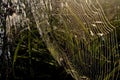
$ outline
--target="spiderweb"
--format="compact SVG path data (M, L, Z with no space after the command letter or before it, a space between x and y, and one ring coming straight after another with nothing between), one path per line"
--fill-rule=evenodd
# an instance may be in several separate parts
M12 3L16 5L16 14L9 16L6 18L7 24L7 33L6 33L8 36L12 36L8 33L12 33L10 32L13 26L15 31L23 29L28 23L26 14L31 14L27 13L27 9L29 9L32 14L30 15L35 19L31 19L36 23L36 26L41 37L45 43L49 51L53 57L57 60L59 64L63 66L69 74L70 74L77 80L84 80L82 79L91 80L119 80L120 64L119 59L120 57L118 51L116 28L110 24L110 23L106 17L103 10L101 6L97 0L13 0ZM18 12L21 11L21 13ZM24 4L26 5L25 7ZM19 24L22 23L21 25Z
M84 78L86 79L95 80L118 80L119 72L119 55L118 51L117 44L116 28L110 24L108 20L105 15L101 6L97 0L40 0L42 1L36 0L30 0L31 8L37 27L41 36L45 42L48 49L56 60L58 61L58 63L64 66L67 72L71 74L76 80L80 80Z

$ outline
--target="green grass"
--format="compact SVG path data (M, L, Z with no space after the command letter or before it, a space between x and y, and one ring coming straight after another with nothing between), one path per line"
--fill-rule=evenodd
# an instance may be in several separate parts
M11 67L13 79L18 80L23 80L27 79L38 80L38 79L45 80L73 80L73 77L75 80L79 80L85 78L87 79L85 80L115 80L113 79L119 80L120 78L120 57L118 52L116 55L116 50L118 45L120 45L118 43L114 42L114 39L116 38L115 33L110 32L112 33L106 35L103 37L105 41L104 44L105 47L103 47L102 37L96 36L92 37L89 32L89 31L84 24L77 13L75 13L73 6L67 6L68 11L70 15L63 15L68 12L64 11L66 10L62 10L63 12L50 10L50 1L47 5L44 1L45 6L44 8L38 9L34 13L28 8L32 14L32 15L26 12L29 22L25 25L23 26L27 29L25 30L21 30L19 34L15 34L15 38L13 38L13 44L12 63L12 67ZM48 17L40 18L41 17L39 16L43 14L47 16ZM118 26L119 24L113 22L113 25L114 24ZM110 44L113 40L114 44L115 45ZM55 6L52 5L54 9ZM107 49L105 50L105 52L103 48ZM111 67L108 66L113 66ZM57 76L58 78L55 77Z

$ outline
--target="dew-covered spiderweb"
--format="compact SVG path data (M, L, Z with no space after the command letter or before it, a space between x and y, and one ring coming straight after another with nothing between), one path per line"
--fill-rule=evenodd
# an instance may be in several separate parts
M93 80L118 80L119 72L119 57L117 41L116 28L110 24L110 23L106 17L103 10L101 6L97 0L29 0L34 19L35 19L36 25L42 38L45 42L48 49L52 55L58 62L61 65L65 67L66 71L72 75L76 80L82 80L83 78Z
M53 57L57 60L59 64L63 66L69 74L70 74L77 80L119 80L120 73L120 62L119 60L120 56L118 52L117 36L116 31L116 27L112 26L106 17L102 8L98 0L13 0L12 2L15 6L14 5L15 11L16 13L6 17L7 27L8 28L6 34L10 36L14 36L9 34L12 28L10 27L14 27L14 29L17 33L17 30L25 29L25 27L29 25L25 25L33 22L28 22L29 18L30 19L34 20L35 23L39 33L42 39L45 43L49 51ZM34 18L31 18L25 15L27 14L32 15L30 16ZM8 0L3 0L6 1Z

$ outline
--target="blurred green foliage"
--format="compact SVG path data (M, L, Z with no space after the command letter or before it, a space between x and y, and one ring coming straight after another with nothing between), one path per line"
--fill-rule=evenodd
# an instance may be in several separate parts
M58 64L53 58L50 53L47 49L44 43L38 34L38 33L37 29L32 29L30 30L25 31L17 38L16 39L16 43L15 41L16 45L15 52L13 56L13 68L14 70L13 74L13 78L16 80L29 80L27 79L36 80L73 80L73 78L69 75L71 74L67 74L63 67L63 66L58 65ZM30 44L29 42L30 39Z

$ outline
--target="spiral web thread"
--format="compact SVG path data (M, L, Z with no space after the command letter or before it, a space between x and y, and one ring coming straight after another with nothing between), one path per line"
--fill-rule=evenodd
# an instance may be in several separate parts
M56 60L57 60L59 64L63 65L68 73L70 73L76 80L80 80L83 78L94 80L118 80L119 72L119 55L118 51L117 44L116 28L110 24L104 13L102 8L97 0L39 0L30 0L31 8L37 27L42 37L46 44L48 49Z

